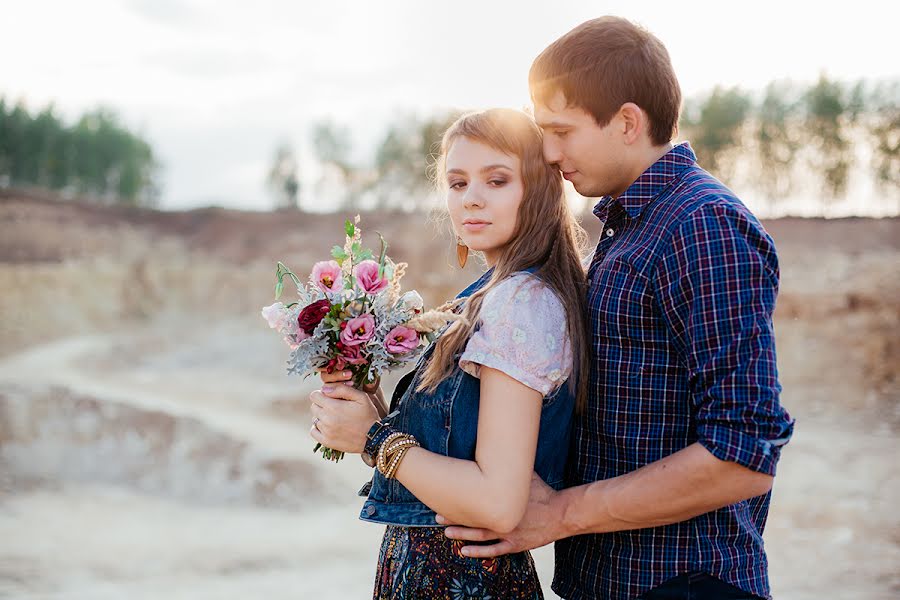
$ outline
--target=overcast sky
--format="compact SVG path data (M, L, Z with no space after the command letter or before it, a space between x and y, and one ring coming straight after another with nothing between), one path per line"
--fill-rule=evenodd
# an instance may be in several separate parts
M846 80L900 76L897 3L861 0L835 7L827 2L756 1L752 2L500 2L457 0L453 2L373 1L316 2L203 0L0 0L0 94L13 101L23 98L32 112L52 102L68 121L100 104L115 109L127 125L149 139L162 163L163 207L176 208L213 204L232 207L268 208L272 203L263 183L277 143L290 142L308 159L309 124L326 118L352 127L360 154L371 149L391 117L405 110L422 114L443 108L522 107L528 103L526 76L532 59L549 43L584 20L605 14L623 15L649 28L667 45L686 96L723 84L757 89L774 79L815 80L820 73Z

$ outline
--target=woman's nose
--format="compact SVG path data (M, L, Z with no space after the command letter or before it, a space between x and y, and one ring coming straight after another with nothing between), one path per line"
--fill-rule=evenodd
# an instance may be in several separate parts
M463 203L466 208L476 207L480 207L484 205L484 200L483 191L479 185L475 184L470 184L467 188L463 199Z

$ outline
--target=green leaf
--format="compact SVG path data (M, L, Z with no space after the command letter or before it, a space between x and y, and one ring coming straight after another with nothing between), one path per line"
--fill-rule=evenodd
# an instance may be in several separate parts
M349 219L345 221L345 230L347 237L352 238L355 234L355 226Z
M374 258L373 253L370 249L365 249L361 251L361 252L357 257L360 261L363 260L370 260Z
M283 289L283 282L280 280L276 283L275 288L275 296L276 300L279 298L282 293Z
M347 258L347 254L344 252L343 247L338 245L334 245L331 251L331 256L336 259L343 260Z
M362 247L360 242L354 242L352 245L351 251L353 255L353 256L358 257L361 252L362 252Z

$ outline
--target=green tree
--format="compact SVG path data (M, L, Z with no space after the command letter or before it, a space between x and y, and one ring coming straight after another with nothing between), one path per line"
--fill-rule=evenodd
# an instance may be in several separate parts
M293 149L286 143L282 143L277 147L274 159L268 175L268 185L276 198L276 206L295 209L299 208L299 194L300 186L298 174L298 164Z
M759 169L755 177L758 186L770 201L787 196L793 189L793 177L792 170L797 153L801 145L800 132L797 122L798 112L798 101L793 97L791 84L774 82L767 85L763 98L756 112L756 127L755 131L757 155Z
M823 189L828 196L836 197L845 193L853 160L852 148L847 135L847 103L845 90L839 82L830 80L823 74L816 84L807 91L804 98L806 117L804 128L807 143L816 150L811 167L821 173Z
M738 145L743 134L742 130L752 103L748 95L737 88L725 89L717 86L707 98L698 102L688 103L683 125L690 135L692 145L702 166L718 177L727 181L734 167L726 158L729 151Z
M355 168L350 159L352 147L349 130L327 120L314 125L312 135L313 148L317 158L325 170L319 186L320 190L332 174L336 174L343 191L342 205L349 210L354 210L358 203L358 194L360 190L360 172Z
M872 169L877 181L885 191L900 197L900 80L879 83L872 91L867 100L865 128L872 146Z
M155 203L159 193L156 179L158 164L148 143L122 126L113 112L101 108L86 114L69 128L56 116L52 105L32 117L21 102L10 110L5 100L0 97L0 176L13 185L36 185L58 190L70 190L105 201L147 205Z
M389 205L413 207L421 204L416 200L426 194L432 182L429 173L440 150L439 145L444 132L458 116L457 112L432 115L423 119L408 115L400 118L390 125L376 153L375 164L377 174L379 203L383 206Z

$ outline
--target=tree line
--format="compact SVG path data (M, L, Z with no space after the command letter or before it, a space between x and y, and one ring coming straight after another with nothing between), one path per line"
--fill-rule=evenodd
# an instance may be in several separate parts
M677 139L689 139L701 165L732 187L755 190L773 206L801 190L826 202L849 195L856 173L873 180L885 198L900 202L900 80L841 82L822 76L815 83L804 85L788 81L773 82L760 91L721 87L685 100ZM32 115L22 103L12 104L0 96L0 186L38 186L104 202L154 206L159 198L160 166L148 141L123 126L113 111L98 108L85 114L69 126L57 116L52 105ZM320 175L312 181L303 181L298 157L290 144L278 145L266 180L277 206L299 208L307 198L328 200L335 208L354 210L364 205L379 209L412 210L421 207L433 188L429 175L442 133L460 113L450 111L423 116L401 113L388 125L379 141L365 153L355 153L351 129L333 121L319 121L311 128L309 144ZM362 163L352 156L368 156Z
M149 206L155 205L159 196L158 172L159 166L149 143L123 126L114 112L101 108L86 113L71 125L67 125L56 113L52 105L34 114L29 113L23 102L12 104L0 96L0 186L37 186L102 202Z
M769 83L764 90L754 92L735 87L717 87L710 92L686 99L679 125L678 140L690 140L701 165L729 185L756 191L773 206L804 188L824 204L848 194L854 168L873 180L886 197L900 202L900 81L844 83L822 76L813 84L803 85L787 81ZM354 164L352 138L349 129L329 121L318 122L312 130L311 146L323 173L304 193L311 196L337 198L344 209L355 209L364 198L376 208L415 208L433 187L428 172L443 131L459 113L448 113L425 117L401 116L389 124L379 144L369 154L369 164ZM301 198L296 159L290 147L281 145L269 180L284 206L296 206Z

